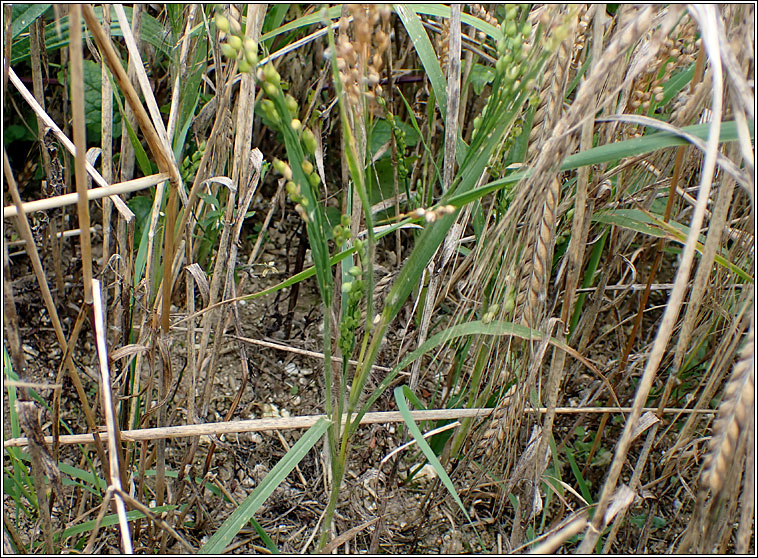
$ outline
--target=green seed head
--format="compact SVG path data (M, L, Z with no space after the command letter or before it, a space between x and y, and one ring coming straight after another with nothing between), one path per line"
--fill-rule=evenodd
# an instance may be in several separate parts
M313 173L308 176L308 180L312 187L314 187L314 188L318 186L320 182L320 178L318 174L317 173Z
M506 24L505 29L505 34L509 37L513 38L517 36L518 32L518 30L517 25L515 21L511 20Z
M249 64L253 67L257 65L259 60L257 54L253 49L253 51L249 50L245 50L245 57Z
M224 56L229 59L234 59L237 55L237 51L235 51L233 47L227 43L223 43L221 46L221 49Z
M279 87L280 81L280 77L278 73L274 67L273 64L269 62L264 69L264 77L266 81Z
M504 310L506 314L510 314L514 310L516 301L516 289L511 289L508 295L504 304Z
M290 113L294 114L298 114L298 105L296 99L290 94L285 94L285 104Z
M237 52L241 51L242 45L242 39L239 37L235 35L230 35L227 39L227 43Z
M225 33L229 33L230 25L229 20L222 14L218 13L215 17L216 26L219 30Z
M311 162L307 160L303 160L302 164L302 168L306 175L308 175L312 173L314 168L312 163Z
M362 272L359 266L353 266L349 269L348 273L353 277L356 278L360 276Z
M302 138L303 144L307 152L314 155L317 146L315 137L313 133L310 129L306 128L302 134Z
M268 81L266 81L263 85L264 90L269 97L274 97L276 94L278 90L277 86L272 83Z
M298 131L302 128L302 124L300 120L296 118L292 119L292 120L290 124L292 129L296 131Z
M507 66L505 58L503 57L504 58L499 58L496 63L496 70L498 74L505 74L505 73Z
M252 70L252 66L251 65L248 61L246 57L242 57L238 62L238 67L239 71L243 73L247 73L251 71Z

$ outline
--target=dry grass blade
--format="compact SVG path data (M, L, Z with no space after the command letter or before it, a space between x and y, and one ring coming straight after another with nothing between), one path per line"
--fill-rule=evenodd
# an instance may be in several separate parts
M71 141L43 109L34 97L23 84L13 70L9 68L9 75L11 82L16 88L32 109L36 115L46 126L50 128L60 142L72 155L76 156L76 150L74 145ZM112 200L117 208L124 218L128 220L135 217L126 205L117 195L119 192L115 191L107 195L113 196ZM104 188L110 187L110 182L106 181L96 169L87 160L86 165L86 170L95 182L100 186ZM69 168L65 167L65 175L70 174ZM8 208L4 208L4 217L6 212Z
M106 36L91 6L84 6L83 14L88 26L100 48L109 67L136 116L160 171L168 173L171 187L166 212L167 217L165 228L168 232L164 236L164 254L165 270L162 284L163 304L161 318L161 323L164 333L168 333L170 322L169 314L172 283L172 266L174 251L174 238L178 191L182 187L180 175L169 144L165 129L150 88L147 83L146 100L155 120L159 122L156 128L141 103L137 93L130 81L110 40ZM140 66L141 74L146 82L144 68ZM124 35L130 35L127 28ZM141 82L144 91L146 84Z
M152 123L140 100L137 92L132 85L110 40L106 35L91 6L84 5L82 9L82 14L97 44L104 55L104 59L117 82L128 103L135 112L139 124L153 155L156 159L160 170L169 174L173 178L172 171L176 173L175 166L170 164L166 156L161 138Z
M303 552L317 541L322 552L591 552L754 551L754 277L754 6L463 4L305 6L264 4L12 5L4 9L6 103L5 224L3 296L10 433L6 440L4 550L34 552L197 552ZM420 444L433 462L445 488L419 468ZM402 438L412 421L421 422L412 442ZM47 416L28 402L50 398ZM393 388L403 413L389 411ZM443 505L449 494L461 509Z
M16 218L18 232L25 241L29 257L41 292L43 301L50 317L58 343L63 348L67 346L66 340L46 277L26 215L21 211ZM93 432L99 457L104 462L105 455L98 435L93 412L88 402L86 394L78 373L69 355L65 355L63 364L67 369L76 390L84 412L89 429ZM21 200L15 180L13 176L6 151L3 149L3 164L4 176L8 185L8 189L18 212L21 207Z
M115 4L114 9L120 25L130 58L130 62L134 61L134 66L141 91L145 99L153 127L158 136L162 145L164 155L168 164L174 169L174 173L178 174L178 169L174 160L170 155L172 151L171 147L161 115L141 57L133 34L129 26L124 8L121 5Z
M445 158L443 180L443 193L448 190L455 174L457 140L459 133L458 123L461 86L461 20L461 4L452 4L451 9L451 17L448 22L450 28L448 53L447 116L445 132Z
M16 307L13 286L9 266L8 243L3 242L3 321L5 340L13 362L13 366L20 378L24 378L24 373L26 369L25 359L19 329L20 324Z
M373 518L360 525L352 528L336 537L321 549L320 552L324 554L331 554L342 545L350 541L359 533L379 521L379 518Z
M728 212L732 201L735 182L731 177L725 177L719 189L706 239L705 246L696 274L680 332L674 357L673 371L678 371L682 363L690 343L691 337L697 323L697 318L706 293L706 288L712 269L714 258L719 247L726 224ZM676 372L672 372L668 379L661 401L661 407L665 406L676 379Z
M32 461L32 470L37 496L37 503L42 523L41 528L45 541L45 545L48 553L55 552L53 544L53 525L47 499L47 491L44 479L50 480L53 495L62 501L63 497L62 485L60 472L45 443L39 421L39 410L33 402L17 400L14 404L20 426L26 434L29 441L28 446Z
M94 279L91 286L94 298L94 325L99 363L104 413L108 435L109 461L111 484L116 491L116 508L120 526L122 546L125 553L133 555L133 548L124 501L120 493L121 489L121 469L119 463L119 454L120 438L111 388L110 375L108 364L105 334L105 322L103 312L100 282Z
M554 529L543 535L546 539L532 548L529 553L539 555L554 554L566 540L579 533L587 524L587 511L583 510L573 515L564 521Z

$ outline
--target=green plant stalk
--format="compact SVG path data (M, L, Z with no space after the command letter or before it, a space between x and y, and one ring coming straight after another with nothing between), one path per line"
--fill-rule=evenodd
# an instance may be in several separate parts
M596 243L592 250L585 274L582 286L586 288L590 287L594 283L594 279L603 251L604 246L608 235L607 229L603 234L599 242ZM580 318L584 303L588 294L583 292L578 294L573 315L570 324L569 329L572 334Z
M328 224L324 210L319 200L319 192L310 182L301 165L306 159L299 137L290 124L292 117L280 86L274 95L270 96L282 123L280 130L284 137L286 149L294 182L300 186L300 190L304 198L303 204L306 220L306 228L312 253L318 286L324 308L323 350L325 363L324 374L326 396L325 409L331 423L326 430L334 474L332 480L338 488L341 483L341 471L339 465L334 463L336 454L339 429L341 425L340 416L335 417L333 402L333 384L331 360L331 352L333 285L333 280L328 245ZM325 527L329 525L331 517L327 517L324 523ZM322 540L328 532L325 528L322 534ZM336 502L330 506L333 513Z
M457 211L448 215L444 215L425 228L411 254L406 265L402 268L387 297L383 311L375 328L364 359L360 360L356 372L356 381L354 386L364 386L377 355L383 337L389 324L397 314L417 283L421 275L457 217ZM446 197L472 190L480 177L493 151L499 144L500 139L512 122L517 112L515 108L499 117L492 110L484 122L493 124L491 134L479 133L475 138L466 154L463 164ZM355 408L359 391L351 395L349 409ZM521 92L514 106L520 106L526 100L526 93ZM497 78L493 90L500 86Z
M332 72L337 95L345 143L345 153L349 171L363 208L368 238L368 253L365 259L366 267L363 271L363 279L366 285L367 301L365 328L359 361L350 390L347 412L348 421L362 392L367 376L362 373L362 360L365 353L367 341L373 321L373 262L376 239L373 224L370 201L367 192L365 175L359 166L355 139L348 124L347 111L336 61L336 49L333 28L330 24L328 31L329 45L332 52ZM344 380L348 355L343 355L343 380L340 386L340 396L337 402L337 416L330 416L334 424L328 431L333 434L335 440L342 437L338 455L334 443L330 444L332 451L332 487L319 541L319 548L323 548L326 543L337 501L339 497L339 490L344 474L350 443L347 425L341 433L345 389ZM329 313L330 306L325 306L325 313ZM331 393L327 393L327 400L331 400ZM325 354L326 360L331 358Z
M37 510L37 500L36 493L27 491L27 487L33 488L33 485L20 458L21 452L16 448L7 448L8 454L11 460L13 472L12 478L17 488L21 494L15 493L12 497L28 517L32 515L26 507L21 505L20 496L21 495ZM17 392L16 387L12 385L8 385L8 395L9 411L11 426L11 432L13 437L20 437L20 428L14 402L17 400ZM3 346L4 369L8 380L12 379L13 368L6 348ZM7 483L11 476L6 467L6 472L4 482Z
M492 348L493 342L493 338L485 339L479 346L478 353L471 379L471 386L469 392L469 398L468 407L473 408L478 402L481 396L477 397L482 380L484 369L486 368ZM470 428L473 421L471 418L467 418L462 421L456 433L451 447L450 456L456 456L460 450L467 437ZM487 393L483 394L486 398Z

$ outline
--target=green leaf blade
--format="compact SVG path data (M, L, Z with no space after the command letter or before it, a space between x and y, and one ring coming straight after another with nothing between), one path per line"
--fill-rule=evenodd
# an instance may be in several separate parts
M272 469L259 485L229 517L200 550L204 554L220 554L243 526L247 524L255 513L276 488L289 474L328 429L331 423L322 417L314 424Z

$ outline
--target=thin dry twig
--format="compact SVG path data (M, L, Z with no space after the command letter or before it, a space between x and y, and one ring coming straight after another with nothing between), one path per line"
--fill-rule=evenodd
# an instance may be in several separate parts
M103 187L88 189L86 193L86 200L91 201L107 197L113 197L119 194L128 193L146 189L165 181L169 177L165 172ZM71 193L32 201L21 204L22 213L30 213L77 204L79 199L79 193ZM3 214L4 218L15 217L18 213L16 206L5 206Z
M76 151L74 144L64 133L50 117L39 104L34 97L23 84L13 70L9 67L9 76L10 80L35 113L43 122L47 126L52 129L54 134L65 148L75 157ZM109 187L110 185L90 163L86 161L86 170L96 183L103 187ZM113 201L117 208L127 219L130 214L133 218L133 214L122 200L116 196L117 191L107 195L112 195L111 201ZM68 174L69 170L67 165L64 170Z
M133 442L166 438L219 435L234 433L297 429L309 428L321 418L327 418L325 414L299 417L257 419L227 422L196 424L170 427L127 430L121 432L121 440ZM412 418L416 421L439 420L485 417L492 413L493 408L474 408L472 409L460 409L411 411ZM555 407L556 414L614 413L632 413L633 407ZM405 420L400 413L394 412L367 412L360 421L360 425L403 422ZM93 443L93 434L77 434L60 437L60 444L78 444ZM714 410L700 409L666 408L664 412L668 414L684 413L714 415ZM3 447L25 447L28 442L25 437L7 439L3 443ZM528 408L523 411L528 414L542 414L547 412L547 408ZM644 408L643 411L657 412L657 408ZM100 432L100 438L107 437L107 433ZM51 441L52 437L46 437L45 441Z

